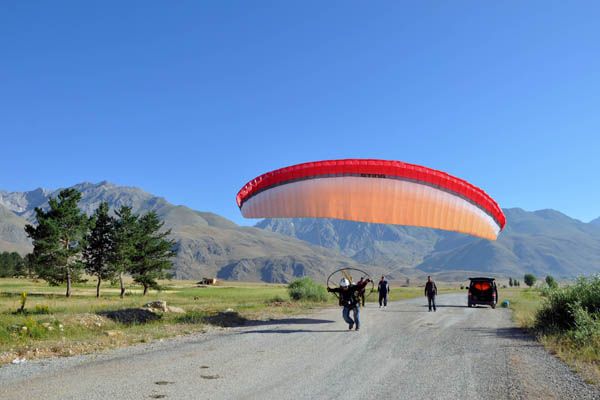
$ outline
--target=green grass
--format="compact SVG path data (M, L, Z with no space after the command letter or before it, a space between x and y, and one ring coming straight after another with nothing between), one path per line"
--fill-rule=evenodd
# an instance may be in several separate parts
M540 306L542 298L540 292L534 289L524 288L508 288L506 289L499 289L499 299L498 304L501 304L505 300L509 300L511 309L513 314L513 319L521 328L532 329L535 323L535 315Z
M127 295L121 300L118 287L104 287L99 298L95 298L95 286L92 282L74 285L72 298L68 299L64 296L64 287L51 287L44 283L21 279L0 279L0 363L8 362L20 355L30 358L52 355L67 355L126 345L138 342L146 342L160 338L189 333L205 329L212 317L233 308L237 317L245 319L268 318L299 313L315 305L309 302L291 303L285 285L234 283L222 283L218 286L199 288L190 281L169 281L161 282L164 288L161 292L152 291L146 296L141 296L141 288L128 284ZM187 314L164 313L159 320L133 324L119 323L103 316L106 312L138 308L151 301L160 299L166 301L167 305L183 308ZM28 292L24 313L17 312L21 305L21 292Z

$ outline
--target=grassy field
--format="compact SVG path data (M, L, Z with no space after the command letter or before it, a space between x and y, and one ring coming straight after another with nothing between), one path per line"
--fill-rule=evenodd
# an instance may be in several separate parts
M10 362L17 358L30 359L51 356L87 353L103 349L123 346L206 330L214 326L232 326L250 320L274 318L302 313L312 308L337 305L337 300L330 294L326 303L295 302L290 300L286 286L273 284L221 282L216 286L197 287L193 281L162 281L162 292L150 291L147 296L141 296L142 290L128 282L126 296L121 300L118 287L103 287L99 300L95 296L95 287L93 282L75 285L72 299L64 296L65 287L50 287L46 283L23 279L0 279L0 364ZM159 313L158 317L153 314L139 311L145 303L163 299L168 305L182 308L186 313ZM392 288L390 301L423 296L423 287ZM21 306L21 295L23 291L27 293L24 313L16 312ZM376 303L378 297L376 291L368 297L367 301ZM440 294L457 289L440 287Z
M181 281L161 282L165 289L160 292L151 291L146 297L141 296L141 288L132 288L123 299L119 298L119 288L104 288L100 298L96 299L93 284L76 285L71 299L64 298L64 287L50 287L44 283L21 279L0 279L0 363L6 363L18 357L33 358L54 355L70 355L153 340L202 330L212 325L229 325L241 322L245 319L268 318L297 313L317 305L308 303L294 303L289 301L286 288L282 285L228 283L213 287L198 288L193 282ZM181 307L186 313L163 313L154 318L154 314L138 311L145 303L159 299L166 301L168 306ZM28 292L24 313L15 312L21 307L21 292ZM235 311L225 313L229 308Z
M567 334L555 333L544 333L535 328L535 315L544 300L541 291L533 289L503 289L499 292L500 302L507 298L510 302L510 307L513 312L513 318L518 325L531 331L550 353L554 354L565 362L575 371L581 374L584 379L589 383L600 384L600 350L595 346L578 346Z

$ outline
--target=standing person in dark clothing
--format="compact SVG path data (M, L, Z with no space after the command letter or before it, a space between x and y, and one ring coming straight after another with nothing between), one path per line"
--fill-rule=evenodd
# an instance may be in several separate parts
M389 285L387 281L383 275L380 280L378 285L379 301L379 307L381 308L383 304L383 306L384 310L387 306L387 297L389 293L390 290Z
M428 300L429 311L431 312L433 306L433 311L436 312L435 297L437 294L437 288L435 284L431 278L431 276L428 276L428 280L425 286L425 295L427 296Z
M360 288L358 294L360 302L363 308L365 305L365 295L366 289L364 285L361 290ZM360 280L357 283L357 285L362 285L364 281L364 277L361 276Z
M343 312L342 314L344 319L349 325L349 331L355 326L355 330L359 330L360 326L360 304L358 295L361 288L363 289L372 280L368 279L359 284L352 284L346 277L340 280L340 286L337 288L327 288L328 293L329 292L339 293L339 303L343 308ZM353 318L350 317L351 310L353 313Z

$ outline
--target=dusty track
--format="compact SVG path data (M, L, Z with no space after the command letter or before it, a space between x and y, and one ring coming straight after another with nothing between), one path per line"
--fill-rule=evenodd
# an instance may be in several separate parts
M422 299L392 303L385 312L370 304L363 311L361 332L348 332L338 309L323 310L306 317L275 321L182 338L95 355L40 361L0 368L0 399L141 399L156 398L179 399L271 399L323 399L339 397L342 392L344 399L479 399L488 392L493 399L600 399L600 390L583 382L564 365L512 325L508 309L466 308L464 294L440 296L438 312L429 314Z

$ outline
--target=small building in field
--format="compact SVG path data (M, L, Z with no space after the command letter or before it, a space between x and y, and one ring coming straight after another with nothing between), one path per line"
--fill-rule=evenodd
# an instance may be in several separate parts
M198 282L196 283L199 285L214 285L217 283L217 279L215 278L203 278Z

